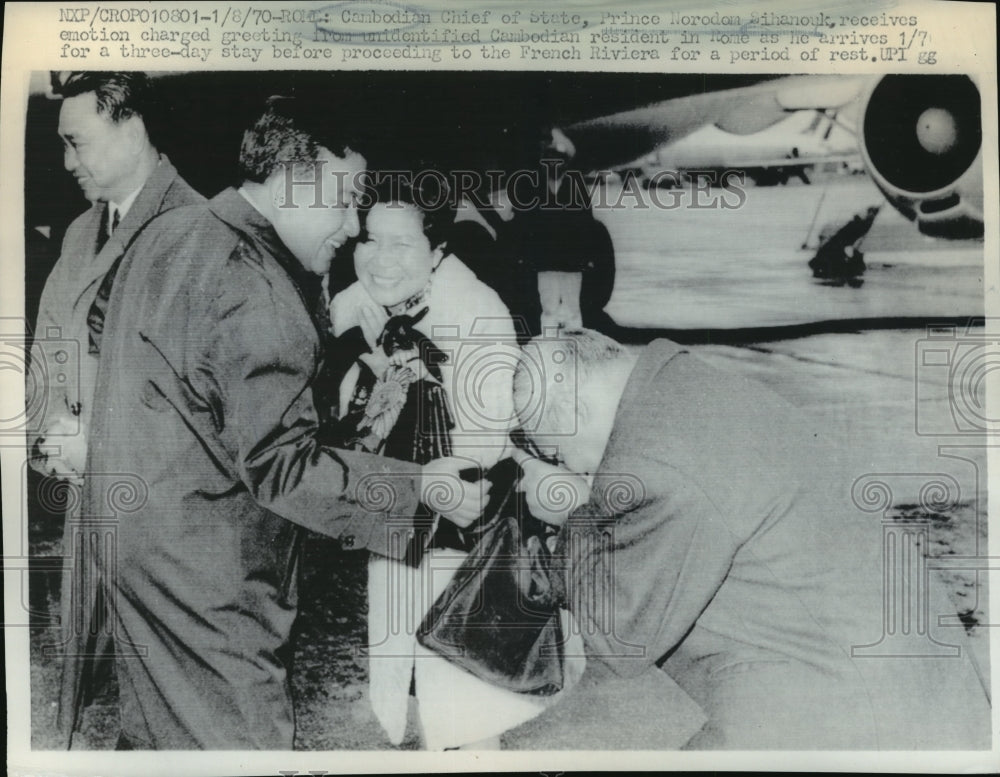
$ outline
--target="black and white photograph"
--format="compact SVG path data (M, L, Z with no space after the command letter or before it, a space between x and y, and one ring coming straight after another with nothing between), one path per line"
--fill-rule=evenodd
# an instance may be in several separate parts
M588 768L588 755L646 755L639 769L705 768L738 751L774 768L782 752L865 756L838 767L875 769L918 751L911 767L984 772L997 761L991 683L989 508L997 365L996 76L927 59L936 31L922 17L811 8L809 17L708 11L650 3L519 21L512 3L472 10L362 2L303 5L302 18L271 19L238 2L173 20L90 6L61 10L45 67L19 67L4 99L5 157L24 171L16 208L4 215L3 393L24 391L2 414L7 662L27 691L7 703L26 739L13 772L75 774L121 773L126 759L229 753L204 773L245 773L252 759L331 772ZM831 62L875 30L882 36L870 71L809 66L812 47ZM477 67L454 65L449 49L476 51ZM549 67L559 50L591 61ZM597 64L629 51L628 71Z

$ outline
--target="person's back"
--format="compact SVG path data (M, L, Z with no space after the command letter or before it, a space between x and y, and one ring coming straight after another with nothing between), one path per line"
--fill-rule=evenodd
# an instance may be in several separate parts
M850 502L855 478L845 458L823 438L820 425L760 384L710 367L671 343L654 343L631 375L602 466L637 477L646 489L646 502L619 517L613 528L615 596L627 605L617 616L614 638L646 646L653 657L677 650L664 666L691 695L710 710L715 725L698 747L767 747L767 736L776 737L775 746L906 748L985 746L988 710L980 682L968 660L865 655L855 649L881 640L883 621L885 567L881 520ZM932 579L931 619L950 613L939 579ZM787 723L758 731L758 715ZM953 638L933 630L943 642L965 643L961 628ZM817 715L833 724L823 730L804 720ZM931 713L932 708L955 713L944 723Z

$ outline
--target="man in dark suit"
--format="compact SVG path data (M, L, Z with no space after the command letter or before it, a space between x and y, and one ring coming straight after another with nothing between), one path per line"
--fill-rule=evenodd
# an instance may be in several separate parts
M541 155L508 181L508 187L492 191L486 189L467 196L461 204L448 235L448 249L461 259L481 280L496 291L510 311L520 344L549 329L584 326L613 334L618 327L604 309L613 293L615 276L615 251L608 229L594 216L582 170L567 168L575 152L571 143L562 132L554 128L540 146Z
M587 673L562 712L553 707L551 723L584 728L592 709L608 710L609 683L631 690L648 686L665 670L702 709L708 720L687 744L689 748L773 749L981 749L990 747L988 682L972 661L963 629L938 627L939 616L956 615L934 574L918 607L928 607L927 634L911 623L913 639L900 650L873 650L883 635L884 607L908 607L897 583L882 588L887 570L881 522L851 503L853 476L816 423L760 384L710 367L679 345L659 339L638 353L585 329L532 343L515 379L515 400L536 444L557 453L573 475L581 506L568 516L544 502L560 469L525 460L524 490L533 513L554 523L564 519L559 542L566 602L580 622L587 653ZM647 723L659 714L648 693L634 709ZM625 714L605 725L609 737L631 726ZM544 743L546 720L533 723Z
M89 432L106 307L117 269L127 248L155 216L175 208L201 202L205 199L187 184L151 139L145 116L153 102L150 80L141 72L71 72L53 88L62 98L58 129L64 148L64 164L92 205L67 228L59 258L47 278L40 301L32 347L33 373L47 377L33 387L42 394L27 397L28 403L39 411L29 414L29 463L39 474L70 482L64 501L67 511L65 555L71 557L80 501L76 488L83 482ZM87 661L79 664L82 674L77 702L83 704L108 675L112 641L99 631L76 652L87 653ZM68 341L78 357L65 364L45 364L47 340ZM63 599L73 596L73 576L63 577ZM33 510L42 506L35 499L29 503ZM87 616L98 617L103 605Z
M242 186L225 190L208 202L168 212L151 225L126 254L110 299L98 378L78 546L107 589L116 649L123 749L292 749L294 722L285 658L297 604L298 524L340 539L343 546L418 561L431 529L417 514L419 503L462 526L481 514L488 487L466 483L457 474L469 463L450 457L419 466L359 452L332 449L324 443L310 386L319 369L321 323L312 319L302 289L307 280L328 272L335 251L358 232L357 202L366 160L352 149L324 105L274 97L244 134L239 156ZM80 662L67 660L63 723L70 732L77 720ZM64 598L64 622L75 622L91 610L69 597ZM73 637L83 647L94 625L85 623Z
M151 84L142 72L72 72L55 90L63 97L59 120L59 134L63 143L65 167L74 177L92 206L73 221L65 234L60 257L45 283L34 332L37 339L51 338L74 341L79 349L80 369L69 373L66 381L46 384L44 412L33 415L28 442L35 455L29 461L41 473L79 482L83 469L105 308L117 266L127 247L151 219L165 211L204 200L181 177L165 155L160 154L149 134L144 115L150 105ZM33 347L32 359L45 359L42 347Z

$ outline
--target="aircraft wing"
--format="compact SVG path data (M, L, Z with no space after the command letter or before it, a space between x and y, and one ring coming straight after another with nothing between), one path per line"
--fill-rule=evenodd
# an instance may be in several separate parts
M860 153L835 153L828 155L804 155L796 158L784 157L765 157L761 158L749 157L736 157L731 160L727 160L724 167L736 170L752 170L776 168L783 168L787 170L810 167L821 164L859 162L861 158ZM682 170L695 168L678 165L677 167Z
M675 142L701 127L711 124L731 134L750 135L781 121L794 111L806 109L836 109L860 97L872 79L867 77L841 76L792 76L745 87L694 94L666 100L646 106L574 123L563 128L563 132L573 143L576 153L575 163L586 170L620 166L662 145Z
M983 235L982 125L981 100L977 84L967 76L947 74L895 75L876 77L852 76L791 76L737 88L692 94L569 124L561 129L575 150L574 165L587 171L619 167L710 124L734 135L750 135L771 126L795 111L837 109L857 99L861 105L856 132L861 156L872 179L894 207L914 222L924 234L960 238L977 238Z

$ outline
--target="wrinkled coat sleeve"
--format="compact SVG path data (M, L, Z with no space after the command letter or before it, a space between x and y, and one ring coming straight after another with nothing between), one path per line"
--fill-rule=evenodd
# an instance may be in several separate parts
M66 390L60 385L53 382L46 381L33 389L46 392L44 403L38 412L29 414L27 418L27 439L29 454L29 463L42 474L46 474L43 459L31 459L30 454L35 445L40 444L53 420L61 413L68 413ZM46 355L41 341L56 327L63 331L62 323L57 316L60 306L57 299L60 284L52 281L60 268L57 263L42 294L34 330L34 337L31 348L31 361L38 375L46 366ZM26 396L26 404L29 408L37 398L32 396ZM29 385L25 388L30 391L33 387Z
M34 373L44 381L32 388L37 391L45 391L45 397L26 396L26 403L38 408L38 412L30 413L27 419L28 446L29 454L59 415L76 415L70 406L81 391L81 361L94 359L87 351L87 343L80 341L71 319L74 300L72 294L76 290L71 272L72 264L78 260L77 255L85 238L81 218L77 218L69 227L63 241L60 256L47 279L40 299L31 351L31 362L36 365ZM48 364L45 344L51 336L67 342L72 351L64 374L65 382L49 379L59 366L55 364ZM29 463L42 474L47 474L43 459L33 459L29 456Z
M214 299L209 317L214 324L212 340L204 361L193 370L205 380L207 393L223 440L235 458L238 474L258 502L275 513L318 532L343 539L348 547L364 547L382 555L402 557L412 539L413 516L417 510L420 466L376 456L324 447L317 441L318 419L311 388L317 361L318 337L306 314L297 315L294 300L243 265L246 276L223 282L223 293Z

